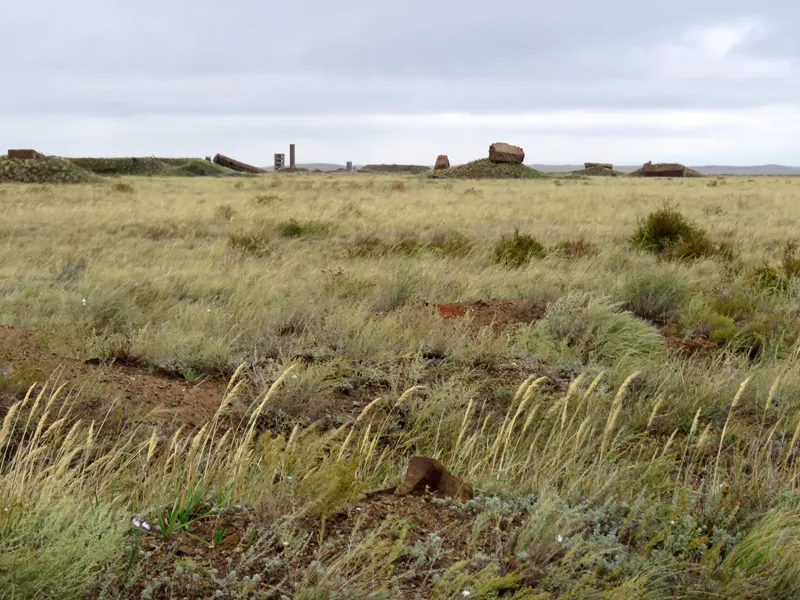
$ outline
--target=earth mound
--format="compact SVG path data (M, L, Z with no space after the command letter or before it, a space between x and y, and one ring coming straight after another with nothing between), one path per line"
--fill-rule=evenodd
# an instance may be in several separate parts
M45 156L31 160L20 160L9 158L5 156L0 156L0 182L13 183L35 183L39 184L48 183L54 184L63 183L90 183L102 181L102 179L93 173L78 166L65 159L49 156Z
M189 159L184 162L172 167L165 175L175 176L192 177L206 176L215 177L238 177L250 175L249 174L237 172L233 170L202 159Z
M615 177L625 175L621 172L603 167L589 167L582 169L574 170L569 173L570 175L593 176Z
M418 174L425 173L431 170L429 166L413 165L389 164L369 164L358 169L359 172L367 173L412 174Z
M463 179L548 179L550 175L522 164L496 163L487 158L474 161L445 170L437 171L433 177Z
M73 158L65 159L74 165L91 172L101 175L124 175L135 176L160 175L167 174L172 167L161 160L151 157L98 158L85 157L87 158Z
M665 163L653 164L648 164L630 173L629 176L636 177L644 177L657 175L666 176L672 176L672 173L683 173L682 177L703 177L704 175L700 172L680 164Z

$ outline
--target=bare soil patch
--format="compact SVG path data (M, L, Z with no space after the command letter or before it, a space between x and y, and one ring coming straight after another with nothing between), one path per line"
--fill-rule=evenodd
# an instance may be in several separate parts
M191 427L200 426L213 417L224 397L227 385L224 380L207 380L193 385L179 379L152 373L140 368L117 364L101 364L65 354L57 354L52 350L57 344L51 336L22 328L0 326L0 415L4 415L16 396L24 392L34 383L44 384L49 381L51 390L66 382L62 398L67 398L70 392L81 392L80 412L90 418L103 414L116 402L122 418L180 422Z
M404 309L409 315L417 318L424 314L431 312L447 319L468 318L472 329L477 331L489 327L495 334L521 325L535 322L543 317L547 306L546 301L538 299L526 299L524 300L479 300L470 302L450 304L432 304Z

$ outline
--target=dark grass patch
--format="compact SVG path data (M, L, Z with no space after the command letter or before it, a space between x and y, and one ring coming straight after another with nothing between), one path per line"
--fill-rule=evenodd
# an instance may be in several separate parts
M757 288L777 293L785 292L794 280L800 277L800 259L797 255L798 251L798 244L793 241L783 243L780 260L777 266L765 261L762 265L751 270L749 277L750 282Z
M276 203L280 201L280 197L278 195L270 194L261 194L254 197L253 201L259 205L267 205Z
M773 356L779 358L786 355L800 340L800 317L794 314L783 314L773 313L755 315L740 325L739 330L733 341L736 350L744 353L754 360L767 356Z
M192 159L180 164L172 167L162 174L170 176L187 177L234 177L253 176L253 174L247 173L241 173L202 159Z
M318 221L309 221L301 222L294 220L287 221L278 225L278 231L280 236L286 238L319 237L323 237L328 235L332 232L334 228L332 224Z
M517 268L529 262L535 257L541 258L547 254L544 246L530 234L521 234L517 228L512 236L505 236L494 246L492 254L492 261L498 264L513 268Z
M569 175L586 176L616 177L625 175L624 173L613 169L609 169L602 167L591 167L575 170L570 172Z
M595 244L583 238L579 238L574 240L565 240L561 242L554 247L553 252L565 258L574 259L578 259L599 254L598 249Z
M491 162L488 158L477 160L472 162L436 172L432 177L462 179L547 179L552 177L548 174L520 164L498 164Z
M0 182L9 183L30 183L37 184L50 183L54 184L63 183L91 183L103 181L100 177L62 158L49 156L26 161L13 159L3 156L0 160Z
M142 176L167 174L173 167L153 157L124 157L122 158L71 158L65 159L74 165L91 172L102 175L135 175Z
M230 221L236 213L235 209L231 205L226 203L227 204L220 204L215 208L214 213L216 217L225 221Z
M358 172L367 173L378 173L397 174L401 173L410 174L418 174L425 173L431 170L430 166L414 165L392 164L368 164L358 169Z
M408 256L429 254L441 257L463 257L469 254L473 247L472 241L460 232L435 232L425 239L408 236L391 239L385 239L375 235L359 236L347 244L345 251L348 258L377 258L390 255L404 255Z
M686 167L685 168L685 173L684 177L697 178L706 176L704 174L696 170ZM632 177L646 177L645 170L641 168L627 174Z
M229 234L228 245L234 250L260 258L270 255L272 251L271 241L269 236L264 230L253 230L255 231L233 232Z
M123 193L127 193L129 194L134 192L135 190L134 186L128 183L118 182L113 185L113 189L118 192Z

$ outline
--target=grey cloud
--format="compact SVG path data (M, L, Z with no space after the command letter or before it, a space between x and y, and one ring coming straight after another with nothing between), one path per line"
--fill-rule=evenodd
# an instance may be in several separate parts
M739 0L677 0L667 3L621 0L561 2L509 0L501 4L475 0L440 2L409 0L404 2L301 0L271 4L253 0L222 3L217 0L76 0L41 0L36 3L8 2L0 22L0 69L5 90L0 96L0 117L36 120L45 116L112 118L129 122L152 115L170 115L182 120L194 117L403 114L466 112L478 115L566 110L609 111L684 109L739 109L797 102L800 97L800 46L793 28L800 18L800 5L790 0L769 0L756 4ZM703 55L703 45L720 42L701 38L709 29L751 23L760 30L737 41L723 56Z

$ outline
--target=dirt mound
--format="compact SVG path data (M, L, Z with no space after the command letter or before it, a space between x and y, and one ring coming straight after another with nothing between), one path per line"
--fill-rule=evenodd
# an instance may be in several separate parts
M58 355L51 350L59 345L56 340L47 335L20 328L0 326L0 418L9 409L11 396L23 393L35 382L42 384L56 373L58 384L68 382L65 391L81 390L80 411L90 417L105 414L113 401L117 400L121 416L162 421L176 421L191 427L200 426L212 418L224 397L227 383L221 380L211 380L192 385L182 380L151 373L139 368L119 364L105 365L71 356Z
M431 170L429 166L413 165L387 164L368 164L358 169L358 172L369 173L381 173L400 174L404 173L409 174L418 174L425 173Z
M438 171L430 177L465 179L545 179L551 176L545 173L521 164L494 163L487 158L478 160L442 171Z
M612 177L623 176L624 173L604 167L589 167L569 172L570 175L593 176L601 176Z
M668 177L672 176L687 177L703 177L704 175L698 171L679 164L664 163L646 165L641 168L630 173L628 175L634 177L663 176Z
M241 177L249 174L237 172L233 170L202 159L191 159L183 163L175 166L163 174L171 176L194 177L210 176L211 177Z
M3 155L0 159L0 183L35 183L39 184L48 183L56 184L61 183L89 183L102 181L103 180L90 172L62 158L47 156L30 160L17 160Z
M171 166L162 161L152 157L97 158L71 158L65 159L74 165L91 172L101 175L128 175L135 176L162 175L171 170Z

